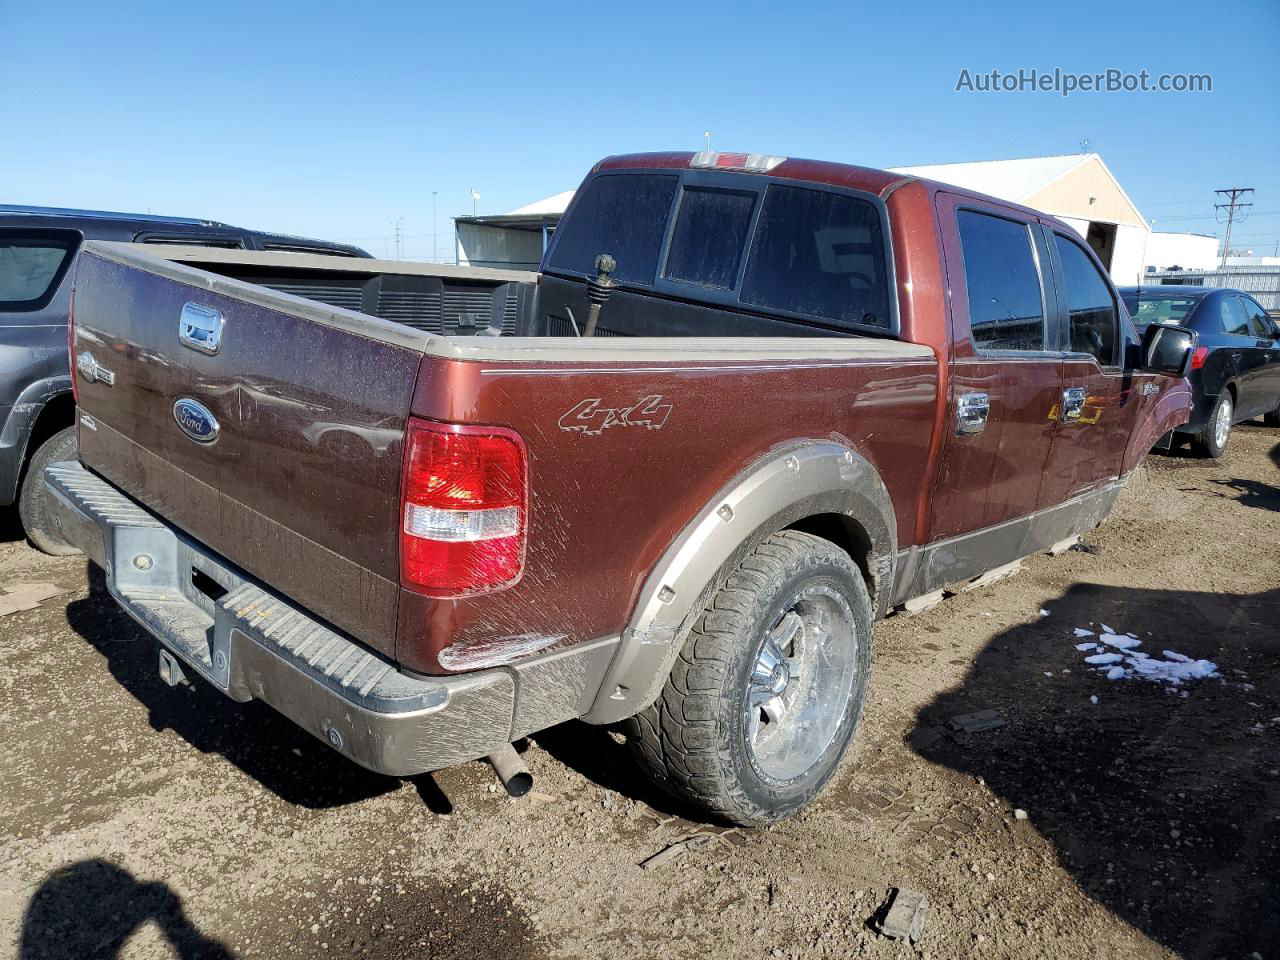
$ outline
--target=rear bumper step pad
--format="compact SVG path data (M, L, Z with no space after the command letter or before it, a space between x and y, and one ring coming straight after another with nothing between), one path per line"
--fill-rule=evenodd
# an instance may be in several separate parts
M516 694L520 668L501 668L451 677L421 678L402 675L392 663L248 578L245 574L185 536L75 461L48 465L44 478L52 495L51 512L58 531L105 571L108 589L120 605L182 663L236 701L261 699L354 761L379 773L406 776L482 757L511 740L518 717Z

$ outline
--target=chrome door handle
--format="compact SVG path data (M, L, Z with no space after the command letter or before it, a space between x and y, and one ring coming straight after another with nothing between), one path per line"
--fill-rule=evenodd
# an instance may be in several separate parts
M1075 422L1080 420L1085 406L1086 392L1083 387L1073 387L1064 390L1062 397L1062 421L1067 422Z
M956 431L958 435L970 435L981 433L985 428L990 406L989 396L985 393L970 393L961 395L958 399L958 407Z
M192 302L183 305L180 315L179 330L179 340L185 346L210 355L216 354L220 347L224 321L222 314L216 309Z

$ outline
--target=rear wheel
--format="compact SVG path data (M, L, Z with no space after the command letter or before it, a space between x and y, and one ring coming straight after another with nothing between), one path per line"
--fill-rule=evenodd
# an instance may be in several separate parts
M44 469L49 463L77 459L77 445L74 427L66 427L40 443L28 462L19 496L19 515L25 532L32 545L46 554L58 556L74 555L81 552L58 536L50 521L48 499L50 495L44 484Z
M769 538L748 555L717 592L691 632L656 703L630 721L630 738L643 767L660 785L714 817L741 825L760 825L778 821L807 805L831 778L852 737L865 700L871 659L872 607L861 573L848 554L829 542L799 531L783 531Z
M1267 426L1274 427L1280 427L1280 402L1278 402L1276 408L1264 415L1264 422Z
M1224 390L1219 396L1207 422L1193 440L1193 447L1198 454L1214 458L1220 458L1226 450L1234 417L1234 406L1231 394Z

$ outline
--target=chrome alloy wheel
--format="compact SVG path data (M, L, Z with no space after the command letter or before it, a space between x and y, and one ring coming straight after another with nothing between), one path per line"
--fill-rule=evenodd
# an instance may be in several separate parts
M763 779L778 782L793 780L807 772L830 746L840 727L852 693L859 639L851 607L842 595L831 587L815 584L798 592L761 643L750 675L745 717L747 750L753 767Z
M1213 429L1214 441L1217 448L1221 449L1225 447L1231 426L1233 407L1230 396L1224 394L1220 399L1214 419Z

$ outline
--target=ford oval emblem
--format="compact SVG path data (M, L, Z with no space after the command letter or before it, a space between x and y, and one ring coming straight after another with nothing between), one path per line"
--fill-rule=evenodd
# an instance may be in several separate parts
M188 398L180 398L174 403L173 414L175 421L185 434L198 443L207 444L214 442L219 434L220 427L216 418L203 404Z

